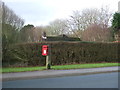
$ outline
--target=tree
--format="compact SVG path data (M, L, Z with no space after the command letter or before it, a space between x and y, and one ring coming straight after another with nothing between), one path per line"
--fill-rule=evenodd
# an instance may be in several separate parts
M69 21L68 19L70 29L72 30L70 31L78 32L82 30L83 31L87 29L90 25L94 24L101 25L101 27L108 28L110 20L112 16L112 14L107 7L106 8L96 9L98 8L85 9L81 11L74 11L72 17L71 15ZM83 34L79 33L78 37L81 37L82 35Z
M51 35L55 35L66 34L68 31L67 23L66 20L62 20L58 19L50 23L49 27L51 34Z
M120 13L115 13L113 17L112 23L112 27L115 33L116 32L120 30Z
M23 26L24 22L24 20L16 15L13 10L12 10L6 6L4 2L2 4L2 9L3 7L2 12L3 10L2 17L2 23L10 24L11 25L16 27L17 28L21 28Z
M35 27L33 31L34 41L37 42L41 41L42 39L42 33L45 32L46 32L46 27L40 26L36 26L38 27Z
M100 10L100 13L98 21L99 19L99 25L100 25L104 28L109 28L109 23L111 23L111 18L112 20L113 13L110 11L108 6L104 7L103 6Z
M120 13L115 13L113 17L112 24L113 31L115 40L118 41L120 41Z
M109 42L111 39L111 33L109 29L108 28L104 28L99 25L95 24L92 25L91 25L85 30L84 30L81 38L83 39L81 40L88 41L92 41L105 42Z
M22 27L24 23L24 20L19 17L10 9L2 2L2 7L1 5L2 9L0 9L2 13L0 13L2 16L2 35L5 41L5 39L7 39L6 42L7 40L9 45L10 44L17 43L19 41L18 38L19 34L18 36L19 32L19 31ZM4 45L6 43L3 43L3 47ZM7 38L4 38L5 37Z
M33 42L34 40L33 32L34 26L35 25L27 24L29 25L25 25L20 31L20 34L21 42Z
M0 12L3 12L1 13L0 14L1 17L2 15L2 21L0 21L0 24L2 24L2 59L5 63L6 61L9 62L9 57L10 55L8 54L12 54L10 52L9 46L10 47L11 44L14 44L19 42L19 31L22 27L24 23L24 20L19 17L9 8L2 2L1 7L3 8L0 8Z
M2 2L2 9L1 8L0 10L2 10L2 13L1 12L0 14L2 14L2 32L3 37L8 37L6 38L9 43L9 44L16 43L20 40L16 40L18 39L18 35L19 31L22 27L24 23L24 20L19 17L10 9Z

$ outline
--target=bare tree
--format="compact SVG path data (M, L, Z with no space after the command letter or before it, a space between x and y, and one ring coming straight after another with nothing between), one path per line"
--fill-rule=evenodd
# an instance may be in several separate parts
M4 2L2 4L3 13L2 14L2 22L16 27L17 28L21 28L23 26L24 22L24 20L16 15L13 10L12 10L6 6Z
M95 24L91 25L87 28L87 29L83 31L83 34L81 39L84 41L95 41L106 42L110 41L111 34L109 29L108 28L104 28L99 25Z
M1 13L0 13L2 16L2 35L3 39L6 39L7 42L5 42L9 44L12 43L10 44L18 42L19 40L18 41L19 37L19 32L22 27L24 23L24 20L22 19L14 13L11 9L6 6L4 2L2 2L2 6L0 7L2 7L1 11L3 12ZM2 41L4 42L6 40Z
M98 19L98 24L99 24L104 28L108 28L113 15L114 14L110 11L108 6L104 6L106 7L101 7L100 11L99 9L100 13Z
M101 9L93 8L89 9L85 9L81 11L74 11L72 17L71 15L69 20L68 18L69 25L68 23L70 30L70 31L77 32L79 32L81 30L86 30L89 26L94 24L101 25L101 27L103 27L108 28L110 20L112 16L112 13L110 12L108 7L103 8L103 6ZM81 37L82 34L80 33L75 35L78 35L78 37Z
M50 23L49 28L52 36L53 35L58 35L63 34L67 34L68 30L67 24L66 20L62 20L58 19Z
M50 34L47 32L49 31L48 26L38 26L34 28L33 31L34 42L37 42L42 41L42 35L45 31L46 35Z
M80 22L76 20L77 21L67 20L67 24L66 25L68 28L68 35L69 35L79 38L81 37L81 34L76 33L79 31L80 31L80 24L76 24L75 22ZM72 16L72 18L73 18L73 17Z

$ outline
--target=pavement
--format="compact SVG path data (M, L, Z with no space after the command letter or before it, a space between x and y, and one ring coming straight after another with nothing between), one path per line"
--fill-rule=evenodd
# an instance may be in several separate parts
M116 66L114 67L108 67L96 68L82 69L78 69L64 70L49 70L39 71L25 72L11 73L3 73L2 75L2 79L3 81L18 80L25 80L29 79L44 78L57 77L70 76L85 75L91 74L102 73L114 72L118 72L120 69L120 67Z

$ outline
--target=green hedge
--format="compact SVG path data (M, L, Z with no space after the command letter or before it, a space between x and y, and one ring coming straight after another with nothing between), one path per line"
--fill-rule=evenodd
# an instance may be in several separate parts
M62 37L58 36L56 37L48 36L47 39L47 41L82 41L78 38L68 37Z
M117 56L120 56L120 52L118 51L120 47L120 43L97 43L73 42L62 42L58 41L60 42L51 42L33 43L28 43L12 45L10 51L9 57L10 57L8 61L3 60L3 66L8 66L6 65L13 66L39 66L37 65L41 66L45 65L45 56L43 56L41 55L41 51L42 45L49 45L49 46L51 49L51 64L54 65L72 64L75 63L91 63L108 62L118 62L119 57Z

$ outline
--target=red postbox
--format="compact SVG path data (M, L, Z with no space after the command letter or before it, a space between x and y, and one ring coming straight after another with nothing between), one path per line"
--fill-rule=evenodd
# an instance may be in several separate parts
M42 54L43 56L47 56L48 54L48 45L43 45L42 48Z

